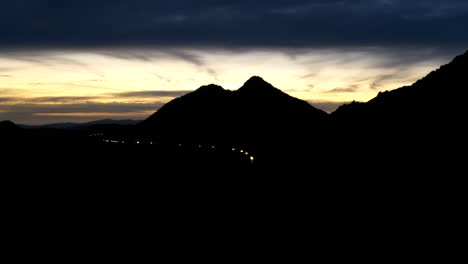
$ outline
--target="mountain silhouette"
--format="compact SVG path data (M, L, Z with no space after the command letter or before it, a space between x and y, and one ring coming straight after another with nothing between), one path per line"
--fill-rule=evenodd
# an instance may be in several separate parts
M3 136L8 136L17 135L17 134L22 132L22 129L14 123L12 121L6 120L8 121L0 121L0 134L3 138Z
M5 121L0 121L0 129L1 131L18 130L19 128L16 124L11 121L7 120Z
M0 131L3 141L8 141L14 134L28 135L30 142L65 146L67 142L73 142L77 145L87 142L94 147L96 142L104 142L118 139L129 142L143 141L148 142L167 143L172 146L188 143L194 146L207 145L223 145L237 150L239 146L259 156L268 157L270 165L279 160L301 160L305 162L332 157L337 160L357 160L400 158L408 159L443 158L458 158L457 153L465 151L467 145L465 123L467 112L466 104L468 81L468 51L413 84L394 90L379 93L375 98L365 103L354 102L340 107L331 114L327 114L304 101L290 96L255 75L247 81L238 90L232 91L213 84L201 87L195 91L172 100L148 118L135 126L99 125L119 122L111 120L104 120L82 124L56 124L43 127L52 129L23 130L8 120L0 123ZM63 130L85 127L74 131ZM123 121L128 125L134 121Z
M6 145L13 144L15 141L23 136L25 131L21 128L11 121L0 121L0 145Z
M141 127L152 132L157 137L170 140L207 142L227 142L256 144L270 142L277 142L289 135L304 135L316 132L318 128L326 118L326 113L313 107L309 103L290 96L284 93L259 77L251 77L238 91L230 91L216 85L204 86L193 92L169 102L158 111L140 124Z
M465 101L467 90L468 81L466 75L468 72L468 52L457 57L450 63L441 67L437 70L432 72L428 75L410 86L406 86L399 89L379 93L377 97L364 104L355 102L349 105L345 105L336 110L333 115L351 117L359 113L364 115L364 112L376 112L383 117L395 115L409 115L416 114L416 110L425 113L453 113L449 117L455 114L465 111L463 106L455 103ZM420 117L425 117L428 115L423 115Z
M379 93L378 96L366 103L354 103L339 107L331 116L333 126L332 130L335 134L339 131L347 131L347 137L366 144L373 152L382 154L386 152L393 155L414 156L437 156L454 154L455 149L462 150L466 144L464 122L467 112L466 106L468 82L468 52L467 52L418 81L412 85L389 91ZM339 144L350 145L349 141L341 139Z
M98 125L133 125L137 124L141 122L141 120L120 120L106 119L102 119L104 120L99 120L82 123L56 123L43 125L33 126L25 125L21 125L21 127L32 129L42 128L43 129L80 129L87 128Z

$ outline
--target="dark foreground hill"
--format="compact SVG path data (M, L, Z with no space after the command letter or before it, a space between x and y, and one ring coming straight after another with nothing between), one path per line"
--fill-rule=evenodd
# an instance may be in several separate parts
M208 86L171 102L136 128L106 125L78 131L50 129L26 132L10 122L0 123L0 134L9 146L1 145L2 178L5 188L5 232L1 234L13 259L20 263L42 260L47 262L136 263L205 260L256 260L260 262L271 260L286 262L327 260L374 260L428 259L449 262L463 246L458 242L465 219L463 215L465 160L466 81L467 59L465 54L411 86L381 94L369 102L344 106L330 116L304 102L290 97L258 78L252 78L239 91L231 92L216 86ZM255 157L254 164L239 158L239 148L250 151Z

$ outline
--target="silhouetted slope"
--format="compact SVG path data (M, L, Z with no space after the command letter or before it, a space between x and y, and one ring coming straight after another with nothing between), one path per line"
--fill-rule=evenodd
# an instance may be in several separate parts
M214 85L209 85L202 87L195 91L172 101L165 105L157 112L141 123L141 126L156 133L157 137L166 138L187 139L192 138L216 139L224 132L225 124L223 115L227 112L229 101L228 97L231 92L223 89L224 88Z
M342 106L335 112L331 116L335 124L333 129L335 133L343 132L347 142L341 142L348 145L353 143L348 139L352 138L368 146L374 145L373 152L379 152L376 148L379 144L382 152L388 151L394 155L416 156L420 155L429 156L454 154L454 150L466 145L464 123L467 116L466 106L468 83L468 52L463 55L457 57L450 63L439 68L414 84L391 91L379 93L377 97L366 103L354 103Z
M309 157L312 151L318 151L317 142L310 139L322 138L323 126L328 114L315 108L306 102L292 97L280 91L259 77L251 77L238 91L229 91L215 85L204 86L193 92L172 101L164 106L156 113L140 124L141 131L148 136L164 142L171 142L195 144L202 143L229 146L238 146L247 150L261 160L264 159L271 163L275 160L285 161L289 159L296 161L300 152L307 152L301 157ZM316 149L309 148L312 143Z
M17 125L10 121L1 121L0 124L0 144L3 146L7 145L16 144L18 140L24 136L24 132L22 128L18 127Z
M12 132L20 130L20 129L17 125L12 122L8 120L4 121L1 121L0 124L0 131L3 132Z
M37 126L23 126L26 128L38 128L59 129L79 129L88 128L92 126L99 125L135 125L142 121L138 120L120 120L106 119L102 119L104 120L99 120L83 123L61 123L49 124Z
M293 133L301 134L309 132L325 119L326 113L316 109L304 101L292 97L280 91L259 77L254 77L249 80L238 91L229 91L215 85L204 86L194 92L173 100L141 124L142 128L149 129L158 137L186 141L202 141L241 143L273 140L281 141L283 137Z
M468 52L457 57L450 63L441 67L437 70L432 72L428 75L411 86L406 86L396 90L379 93L379 95L364 105L357 103L340 107L333 115L335 116L348 115L354 111L358 112L371 109L381 114L387 114L392 115L396 113L407 114L411 114L420 109L423 112L450 112L453 114L458 114L453 110L459 110L464 111L464 107L454 102L464 102L466 99L468 83Z
M3 138L4 141L7 141L13 137L17 137L22 135L23 129L18 126L14 123L10 121L1 121L0 124L0 138Z

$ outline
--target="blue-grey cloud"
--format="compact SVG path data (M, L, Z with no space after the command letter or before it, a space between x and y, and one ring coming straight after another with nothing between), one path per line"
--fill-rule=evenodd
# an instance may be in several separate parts
M205 72L217 80L218 76L217 71L207 65L203 58L203 56L192 51L181 49L172 48L156 49L141 48L139 49L124 49L120 48L118 49L94 50L93 52L110 57L119 59L128 60L133 60L150 63L156 62L160 59L167 59L167 58L179 60L192 65L199 69L200 71ZM168 80L157 74L154 75L160 79L168 81Z
M256 0L202 0L198 1L180 0L165 1L149 0L89 0L73 1L51 0L17 0L3 2L0 11L0 46L4 48L70 47L74 48L119 46L148 47L159 46L184 47L292 47L397 46L462 46L468 44L468 35L464 26L468 23L468 3L464 0L415 0L411 1L393 0ZM174 55L199 65L197 58L178 53Z

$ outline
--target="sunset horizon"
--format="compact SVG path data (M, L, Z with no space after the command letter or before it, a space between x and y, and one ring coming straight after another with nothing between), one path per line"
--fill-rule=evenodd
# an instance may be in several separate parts
M468 16L468 5L461 1L413 1L409 3L398 0L332 1L313 0L271 1L189 1L185 0L163 1L86 0L74 3L66 3L56 0L22 0L4 3L0 15L0 69L0 120L9 120L23 124L42 124L60 122L80 122L106 118L120 119L124 118L143 119L174 98L208 84L216 84L228 89L237 89L251 76L258 75L290 95L306 101L328 112L332 112L341 104L353 101L367 102L382 91L393 90L413 83L468 49L468 36L464 34Z
M214 55L207 52L172 50L168 52L157 52L150 50L121 51L117 53L102 52L64 52L42 51L35 53L14 53L4 60L9 67L0 69L3 73L0 77L4 86L0 100L0 119L27 125L39 125L64 122L87 122L102 119L132 119L141 120L146 118L172 99L193 91L204 85L215 84L230 90L237 90L251 76L258 75L286 93L308 102L318 108L330 113L341 105L354 101L365 102L373 98L380 92L396 89L411 84L451 60L452 55L441 55L429 58L421 57L414 61L403 62L395 61L382 50L359 51L303 51L294 55L274 50L258 52L251 51L237 52L217 50ZM408 56L418 57L436 51L428 49L424 51L416 51ZM258 61L258 64L242 66L250 60Z

